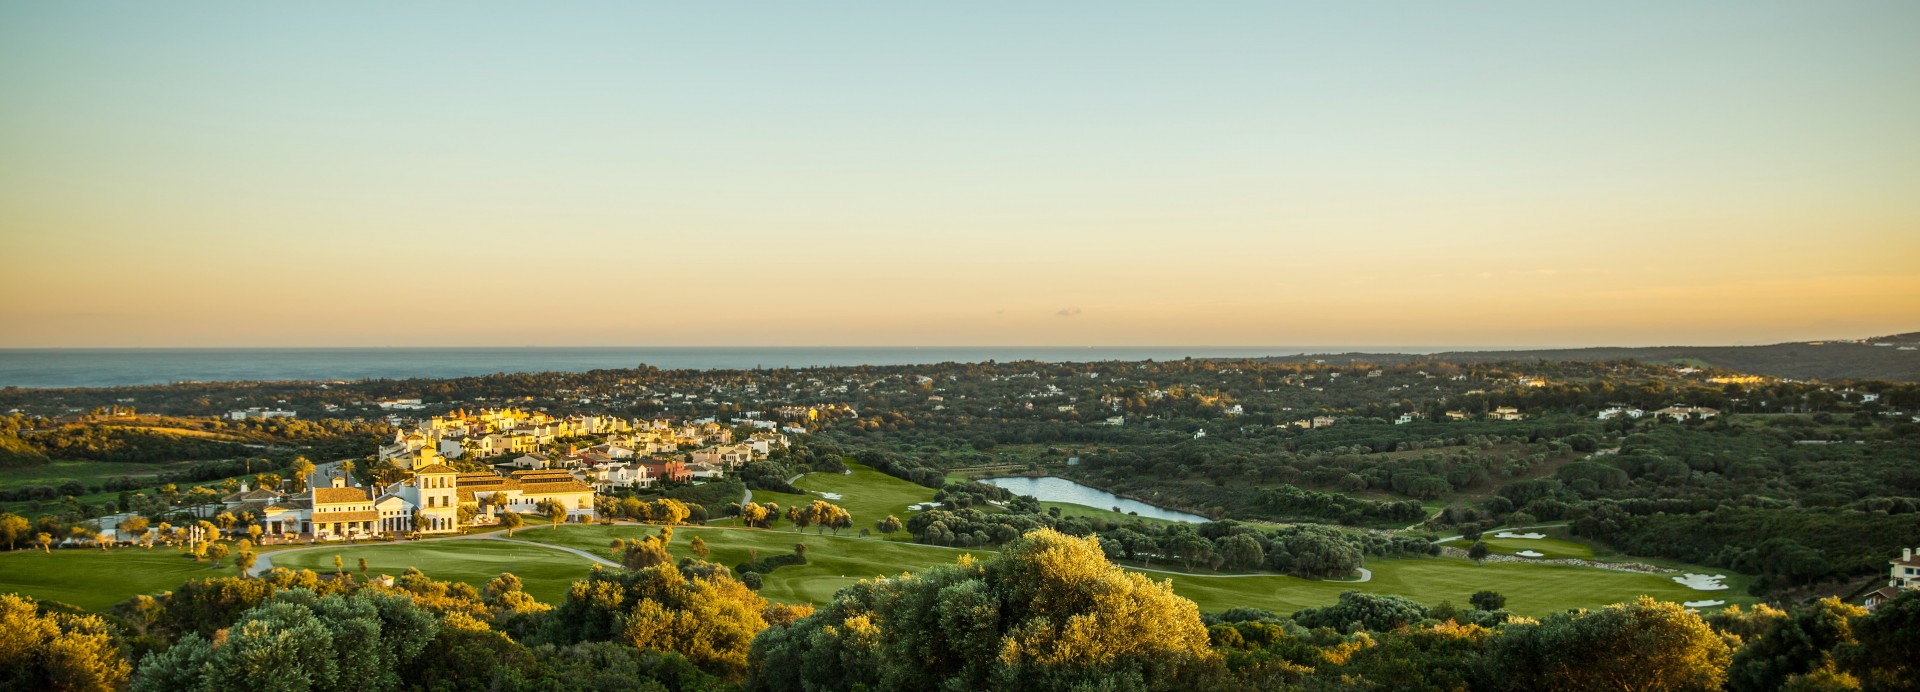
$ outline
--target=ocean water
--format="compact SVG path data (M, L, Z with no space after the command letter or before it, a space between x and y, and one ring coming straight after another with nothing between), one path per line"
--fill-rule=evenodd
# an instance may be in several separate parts
M344 380L423 377L436 378L520 372L562 371L573 372L649 365L663 369L731 369L1033 360L1059 362L1174 360L1189 357L1236 358L1342 352L1354 347L1289 348L1205 347L924 347L581 347L577 348L348 348L220 349L0 349L0 386L42 388L146 385L185 381Z

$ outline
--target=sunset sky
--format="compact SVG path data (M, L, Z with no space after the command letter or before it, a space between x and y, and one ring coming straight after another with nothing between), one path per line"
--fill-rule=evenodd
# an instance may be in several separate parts
M0 347L695 345L1379 345L1518 346L1760 343L1920 330L1920 2L1741 2L1485 3L740 3L4 3L0 15Z

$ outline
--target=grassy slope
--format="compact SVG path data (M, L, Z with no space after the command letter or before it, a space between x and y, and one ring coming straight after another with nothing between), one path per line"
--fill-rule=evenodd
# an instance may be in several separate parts
M479 587L503 572L512 572L523 580L527 592L539 600L551 603L561 600L571 582L582 577L593 563L581 557L552 549L494 540L466 540L351 546L303 551L274 556L274 566L328 572L334 571L333 557L339 554L348 571L357 571L358 559L365 557L373 573L397 575L414 566L435 579L464 582ZM522 529L516 536L553 531L549 529Z
M843 507L852 514L856 527L868 527L892 514L904 522L909 515L908 505L931 501L936 490L896 478L856 463L848 463L851 474L811 473L798 480L794 486L812 493L824 492L841 494L841 499L828 501Z
M118 548L107 551L92 549L58 549L48 553L28 549L0 554L0 592L18 592L42 599L59 601L87 609L105 608L135 595L170 590L189 580L239 574L230 562L218 569L211 569L210 563L193 561L172 548L157 547L151 550L139 548Z
M163 470L183 470L196 462L150 463L108 462L80 460L56 460L43 466L21 467L0 470L0 488L8 488L39 485L57 486L69 480L76 480L86 483L100 482L108 478L126 476L154 477Z
M1566 558L1593 559L1595 553L1589 546L1573 541L1550 537L1538 539L1502 538L1493 537L1497 530L1483 535L1482 539L1494 555L1514 555L1521 550L1530 550L1544 554L1541 559ZM1442 544L1449 547L1468 549L1473 543L1462 539L1457 539Z

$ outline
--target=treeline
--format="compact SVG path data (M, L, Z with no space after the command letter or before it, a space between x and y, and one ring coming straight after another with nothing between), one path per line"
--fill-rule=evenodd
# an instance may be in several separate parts
M34 434L25 439L47 457L115 462L162 463L236 456L248 453L248 449L236 443L157 431L133 429L116 426L85 425L64 427Z
M1364 556L1391 557L1439 554L1439 548L1427 537L1348 530L1317 524L1295 524L1267 531L1231 520L1195 524L1177 523L1156 524L1139 521L1112 522L1100 517L1062 517L1057 509L1041 512L1030 497L1010 501L1002 512L969 508L928 510L910 517L905 526L917 542L944 546L969 547L1007 544L1034 530L1049 529L1073 536L1095 536L1107 555L1144 564L1179 564L1189 569L1262 570L1317 578L1350 576L1362 563ZM951 498L964 498L968 496L952 485L942 493Z
M944 470L929 466L918 460L902 455L877 449L862 449L853 455L857 462L891 476L931 488L941 488L944 484L946 474Z

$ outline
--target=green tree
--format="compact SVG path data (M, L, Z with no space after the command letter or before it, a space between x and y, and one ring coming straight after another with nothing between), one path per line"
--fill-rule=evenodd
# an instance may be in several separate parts
M1846 668L1858 676L1869 689L1910 689L1920 677L1920 591L1905 589L1891 600L1877 606L1873 612L1855 621L1852 630L1858 644L1840 652Z
M1694 613L1679 605L1642 597L1633 603L1610 605L1600 610L1555 614L1535 624L1509 624L1489 644L1490 665L1505 680L1505 686L1514 690L1547 689L1580 691L1619 690L1717 690L1722 687L1731 655L1728 643Z
M1214 552L1222 558L1225 565L1234 569L1257 569L1264 562L1264 551L1258 539L1242 533L1223 537L1217 541Z
M217 568L221 566L221 564L230 553L230 547L223 543L215 542L208 544L206 552L208 557L212 560L212 567Z
M1219 664L1194 604L1173 594L1170 583L1155 583L1140 574L1127 572L1107 561L1096 538L1080 539L1043 528L1009 543L999 555L977 564L969 558L905 578L867 580L840 590L830 604L806 619L762 633L754 642L751 690L815 690L824 679L841 688L906 689L1188 689Z
M1836 647L1853 642L1852 621L1865 614L1864 609L1828 597L1810 606L1795 611L1788 617L1775 620L1770 627L1736 651L1727 670L1727 689L1736 691L1781 689L1791 677L1814 672Z
M74 615L50 611L44 613L33 599L13 594L0 594L0 690L115 690L124 686L131 670L113 636L114 628L97 615Z
M145 517L138 515L132 515L120 522L118 528L122 531L132 536L137 540L145 534L150 525L149 520Z
M884 534L891 534L899 532L903 527L902 523L898 517L889 514L886 518L877 523L876 527L878 531Z
M545 620L543 636L558 643L616 641L639 650L654 650L680 654L706 672L736 680L746 674L748 651L756 633L766 628L767 602L719 567L706 563L690 563L691 576L669 562L635 570L594 570L586 579L574 582L563 602Z
M696 535L690 541L688 547L691 552L699 559L706 560L710 553L710 549L702 537Z
M542 512L551 522L552 528L556 530L561 522L565 520L567 516L567 511L564 505L557 501L550 500L542 503Z
M520 514L510 512L505 512L500 515L500 523L507 531L508 536L512 536L514 530L522 526L525 523Z
M1468 557L1477 563L1481 563L1490 555L1490 549L1484 541L1477 541L1468 549Z
M1348 591L1340 594L1335 604L1296 611L1293 615L1294 622L1308 628L1327 627L1350 633L1358 629L1385 632L1416 623L1427 617L1427 610L1419 604L1400 596Z
M1490 611L1504 608L1506 601L1506 597L1500 593L1489 590L1483 590L1473 594L1469 599L1469 603L1476 609Z
M224 640L210 642L197 634L188 634L173 647L143 659L134 689L138 692L183 689L300 689L324 692L359 690L395 691L403 686L402 671L411 667L439 631L438 619L404 595L371 590L322 597L304 588L279 592L266 602L245 612L227 631Z
M6 542L9 551L17 548L17 543L23 539L30 539L32 535L31 531L32 525L25 517L9 513L0 513L0 541Z

